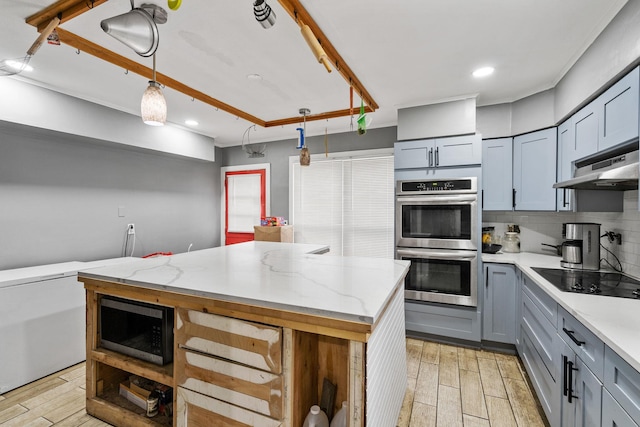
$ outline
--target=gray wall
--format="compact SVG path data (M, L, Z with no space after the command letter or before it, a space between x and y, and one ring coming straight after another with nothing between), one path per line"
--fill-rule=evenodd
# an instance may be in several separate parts
M186 252L191 243L193 250L216 246L220 240L219 220L220 204L220 164L132 148L89 138L0 121L0 270L74 260L87 261L121 256L125 237L126 224L134 222L136 229L135 257L158 251ZM123 207L124 217L119 217L119 207Z
M220 160L222 166L247 165L261 163L270 163L271 173L271 215L288 218L289 214L289 156L298 156L300 152L296 149L297 141L297 136L296 139L274 142L268 142L264 158L251 158L239 147L232 147L223 149L219 157L217 152L215 158ZM366 134L362 135L352 132L328 135L328 149L329 153L348 151L376 149L393 147L396 137L396 126L384 128L366 130ZM325 153L324 135L307 137L305 142L311 154Z

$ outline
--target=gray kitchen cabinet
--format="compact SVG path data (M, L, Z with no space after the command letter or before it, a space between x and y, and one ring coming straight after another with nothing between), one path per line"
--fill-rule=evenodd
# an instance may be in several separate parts
M522 287L520 308L521 312L520 323L520 341L519 354L541 405L551 426L559 425L559 406L560 400L558 395L557 378L558 355L556 348L557 303L526 275L522 273L521 287Z
M602 151L615 146L632 140L638 137L639 132L638 128L639 100L640 92L639 88L640 82L640 73L637 67L612 86L596 99L597 104L600 112L599 123L598 151Z
M513 206L513 178L512 174L513 166L513 138L509 137L505 138L487 139L482 141L482 209L489 211L501 211L512 210Z
M394 145L394 169L433 168L454 166L477 165L481 164L482 154L482 147L480 135L468 135L456 137L441 138L396 142Z
M620 357L617 353L607 346L605 346L604 377L604 386L613 397L638 425L640 423L640 373Z
M559 126L557 130L557 181L565 181L572 178L573 174L573 162L575 159L575 139L573 118L570 118ZM569 189L557 189L557 211L572 211L572 206L573 190Z
M557 131L555 127L514 137L513 156L513 176L515 195L515 210L556 211L556 191L553 187L556 181L557 141Z
M516 269L515 273L516 281L516 298L515 305L516 309L515 320L515 344L518 354L522 353L522 343L521 332L522 306L522 280L523 275L520 269Z
M406 331L430 334L451 338L477 342L481 341L481 318L476 307L455 306L451 305L435 304L424 302L413 302L408 299L405 303L405 319Z
M516 283L515 270L514 266L505 264L485 264L485 283L484 294L482 339L502 343L515 344L516 294Z
M557 337L558 349L562 363L561 378L558 382L560 394L559 410L560 414L560 427L571 427L576 426L587 427L600 426L601 420L602 383L587 366L576 354L568 343L564 341L564 337L559 333Z
M602 394L602 427L638 427L638 425L611 395L605 388Z

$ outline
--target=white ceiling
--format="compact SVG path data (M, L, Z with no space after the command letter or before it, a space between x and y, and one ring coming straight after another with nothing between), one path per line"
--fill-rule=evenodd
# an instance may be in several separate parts
M623 6L627 0L302 0L302 3L381 108L368 115L372 120L370 128L391 126L397 123L397 109L476 95L478 106L510 102L554 86ZM168 23L159 25L160 43L157 53L157 71L261 119L272 120L299 116L298 110L306 106L313 114L349 108L349 86L338 72L329 73L318 63L301 35L298 26L276 0L266 0L278 16L275 26L265 31L254 19L251 0L185 0L177 11L169 10L166 1L148 0L167 9ZM72 48L45 44L29 62L36 70L13 77L73 96L138 115L141 96L147 85L147 79ZM182 127L189 117L200 122L195 131L215 138L218 147L240 145L243 132L253 124L165 87L169 122ZM2 0L0 20L0 59L22 57L38 35L35 28L25 23L25 18L54 3L50 0ZM64 29L151 68L152 58L143 58L101 30L99 21L131 10L130 0L112 0L60 26ZM296 139L298 124L272 128L257 127L250 133L251 142ZM351 131L350 117L306 123L308 135ZM493 75L484 79L473 79L471 71L486 64L497 68ZM247 75L257 73L264 78L260 81L248 80ZM354 103L359 108L360 98L355 95ZM136 8L144 2L135 0Z

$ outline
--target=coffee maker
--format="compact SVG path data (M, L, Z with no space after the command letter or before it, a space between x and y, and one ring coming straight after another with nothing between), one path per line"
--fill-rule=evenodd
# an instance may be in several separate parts
M590 223L563 223L562 236L565 240L562 245L562 255L561 266L565 268L587 270L599 270L600 266L600 224Z

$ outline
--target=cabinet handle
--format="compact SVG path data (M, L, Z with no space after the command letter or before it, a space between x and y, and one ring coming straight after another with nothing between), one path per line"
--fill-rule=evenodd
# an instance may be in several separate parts
M568 395L568 381L567 377L568 373L567 367L568 363L568 357L564 355L563 356L563 395L566 396Z
M578 369L573 367L574 363L568 360L567 364L568 370L567 368L568 374L568 391L567 395L568 401L571 404L573 399L578 399L578 396L573 395L573 390L572 386L573 380L573 371L577 371Z
M564 207L568 206L568 202L566 200L566 195L567 189L563 189L563 207Z
M586 343L584 342L586 341L581 341L576 338L574 334L576 332L567 329L564 327L563 326L563 330L576 345L581 346Z
M436 148L435 155L435 165L438 166L439 164L439 148Z
M516 205L516 190L514 187L512 190L512 208L515 209Z
M433 148L430 148L429 151L429 160L428 162L429 166L433 166Z
M484 190L482 190L481 193L481 208L484 208Z
M488 267L485 267L485 288L488 289Z

